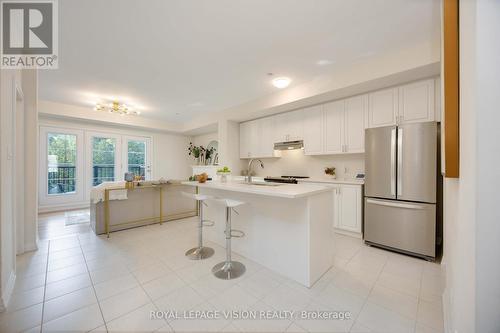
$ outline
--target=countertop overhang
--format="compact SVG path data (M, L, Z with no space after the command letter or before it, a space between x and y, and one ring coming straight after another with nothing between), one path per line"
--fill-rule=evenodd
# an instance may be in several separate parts
M331 188L324 186L312 184L280 184L275 186L257 185L251 185L236 181L231 181L224 183L217 181L208 181L205 183L200 183L196 181L188 181L181 183L185 185L196 186L200 188L205 188L223 190L244 193L293 199L306 197L325 192L331 191Z

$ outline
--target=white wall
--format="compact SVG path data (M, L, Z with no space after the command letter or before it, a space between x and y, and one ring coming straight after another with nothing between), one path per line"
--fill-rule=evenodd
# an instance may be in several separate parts
M26 163L33 161L36 155L36 148L29 147L32 143L32 133L36 132L37 115L36 110L36 97L37 71L29 70L22 71L1 69L0 74L0 311L3 311L10 298L15 281L16 265L15 254L36 248L36 238L37 220L36 207L32 204L36 199L36 183L32 182L32 167L36 168L36 164L25 168Z
M1 295L0 306L0 310L4 309L8 302L15 282L15 255L16 251L15 246L16 233L15 216L15 199L16 194L14 185L15 179L14 180L15 173L14 154L15 142L13 136L15 135L14 128L14 117L15 97L14 92L16 81L20 86L21 82L20 71L8 70L1 70L0 79L0 169L0 261L0 289Z
M74 119L69 120L57 119L45 116L40 116L40 126L52 126L64 128L76 128L81 130L94 131L122 135L151 137L152 143L152 179L158 179L162 177L166 179L186 179L191 175L191 170L190 166L192 162L187 153L187 148L191 138L187 136L162 132L141 130L120 126L113 126L81 121ZM89 193L86 193L85 201L71 205L72 207L88 205L89 197ZM61 206L40 206L41 211L48 211L61 208Z
M201 145L205 147L212 141L218 141L218 133L216 132L210 132L212 133L208 133L195 136L192 139L193 144L198 146Z
M446 179L444 185L445 204L444 257L446 272L446 289L443 297L446 331L450 333L467 333L471 332L486 333L500 332L500 234L500 215L498 211L500 179L497 168L500 162L500 142L498 133L500 96L500 68L498 62L500 55L498 36L500 29L500 2L489 0L461 0L460 6L460 179Z
M476 235L476 331L485 333L500 332L500 210L498 206L500 202L500 177L498 173L498 167L500 163L500 137L499 133L500 115L499 109L500 103L500 45L499 41L500 31L500 0L482 0L477 2L476 13L476 84L477 136L477 167L476 172L477 178Z
M305 156L303 150L292 150L290 151L282 151L280 158L270 158L262 159L265 167L263 170L258 164L254 163L253 168L257 176L280 176L284 175L301 176L308 176L312 178L325 178L324 167L335 167L337 178L351 178L355 177L356 173L364 172L364 154L329 155L323 156ZM245 170L248 159L247 162L243 162Z

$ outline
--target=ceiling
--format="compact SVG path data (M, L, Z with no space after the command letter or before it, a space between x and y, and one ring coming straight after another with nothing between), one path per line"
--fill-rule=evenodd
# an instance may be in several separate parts
M269 95L278 90L270 84L270 74L292 77L292 86L309 81L333 71L337 68L355 65L355 61L363 58L376 57L393 50L440 39L440 2L436 0L227 0L196 1L192 0L66 0L59 2L59 69L40 71L39 99L81 106L92 106L97 102L117 100L131 105L142 112L140 116L174 122L186 122L208 112L216 112Z

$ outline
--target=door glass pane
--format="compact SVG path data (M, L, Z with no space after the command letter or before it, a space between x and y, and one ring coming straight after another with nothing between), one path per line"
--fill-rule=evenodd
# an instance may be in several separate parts
M94 137L92 141L92 185L95 186L100 184L106 181L115 181L115 157L116 139L112 138L98 137Z
M141 141L129 140L128 143L128 172L132 172L134 175L141 176L142 179L145 179L146 157L146 141Z
M48 186L48 194L55 194L76 193L76 149L77 139L76 135L71 134L49 133L48 132L47 137Z

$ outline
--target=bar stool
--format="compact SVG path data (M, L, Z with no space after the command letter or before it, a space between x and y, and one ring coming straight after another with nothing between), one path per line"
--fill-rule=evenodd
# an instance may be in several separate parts
M212 272L217 278L227 280L234 279L239 277L243 275L246 269L242 263L235 261L231 260L231 237L241 238L245 235L243 231L237 230L231 228L231 215L233 210L237 214L239 213L233 208L244 204L244 202L234 200L226 199L217 199L217 201L222 204L226 207L226 226L225 230L226 246L226 260L217 264L212 268Z
M205 259L210 257L215 253L213 248L203 246L203 235L202 231L204 226L213 226L214 224L212 221L204 220L203 215L203 205L207 205L204 201L211 198L211 196L200 194L182 192L183 195L190 198L195 199L197 202L199 218L198 231L198 247L192 248L188 250L185 254L188 258L194 260L198 260Z

